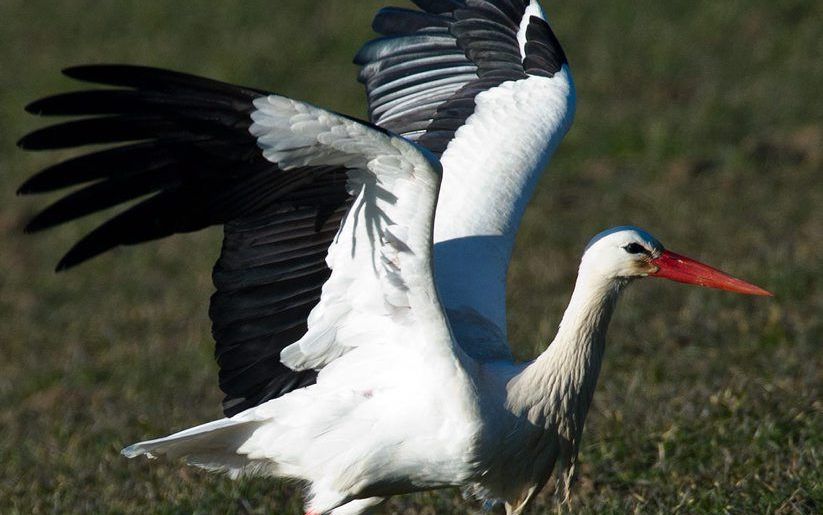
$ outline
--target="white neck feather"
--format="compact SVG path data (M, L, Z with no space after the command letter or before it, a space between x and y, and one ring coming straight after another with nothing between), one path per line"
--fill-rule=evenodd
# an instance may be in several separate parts
M596 386L605 347L605 336L618 296L625 282L605 277L596 272L587 270L584 264L580 270L572 297L560 324L556 337L546 350L521 373L511 384L508 397L510 405L527 411L529 420L534 424L543 427L570 424L577 433L582 430L583 422Z
M573 472L585 418L595 389L605 346L605 334L620 291L625 282L604 277L596 271L587 269L584 263L580 270L574 292L555 339L544 353L509 380L506 386L505 408L508 416L502 418L493 442L497 449L503 448L497 456L497 461L489 464L491 492L510 503L526 505L529 498L542 487L557 465L557 476L568 490ZM494 484L505 486L499 490L495 490Z

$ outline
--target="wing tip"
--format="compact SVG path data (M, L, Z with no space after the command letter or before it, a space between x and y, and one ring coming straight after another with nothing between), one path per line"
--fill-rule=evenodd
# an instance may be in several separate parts
M83 263L97 256L110 249L86 249L89 245L89 237L87 236L70 249L60 260L55 267L55 272L58 273L64 272L74 268Z
M75 65L64 68L61 71L62 75L77 80L95 82L97 78L96 75L101 72L118 70L128 68L139 68L138 66L114 64L85 64L83 65Z
M42 106L45 99L38 99L28 104L24 107L24 111L35 116L39 116L43 115L43 110Z
M68 77L72 78L76 78L75 75L80 73L84 70L88 68L93 65L74 65L66 67L61 69L61 74Z
M16 142L16 146L20 149L25 151L34 152L54 150L68 148L81 145L67 145L57 140L54 135L58 130L64 126L61 124L57 124L44 127L31 132L25 135Z
M31 144L32 140L32 135L33 133L29 133L19 139L16 143L16 145L19 149L27 151L37 150L34 145Z
M77 265L72 264L67 261L65 255L57 264L54 269L54 272L58 274L65 272Z
M60 259L55 268L56 273L64 272L74 268L118 246L95 237L106 224L88 234L79 241Z
M70 220L59 219L54 213L44 211L36 216L27 223L23 229L23 233L29 235L39 233L62 224Z
M107 65L95 65L87 64L85 65L74 65L61 69L61 74L69 78L82 81L86 81L93 80L89 77L94 72Z
M28 235L37 233L39 231L35 225L34 225L32 220L25 225L23 229L23 233Z
M160 73L167 77L182 77L186 75L181 73L143 65L112 63L100 63L69 66L62 69L61 73L65 76L75 80L109 86L132 88L139 87L139 82L148 79L156 79Z
M49 191L38 184L38 179L37 175L36 175L28 179L17 188L16 193L17 196L23 196L35 194L42 193Z

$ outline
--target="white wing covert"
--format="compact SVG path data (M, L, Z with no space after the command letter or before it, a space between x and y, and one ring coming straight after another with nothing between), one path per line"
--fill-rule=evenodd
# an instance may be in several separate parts
M437 298L432 269L432 237L434 213L440 181L440 164L433 155L409 141L378 128L283 97L272 95L256 100L250 131L257 139L265 157L285 171L308 166L343 166L349 170L347 187L354 200L328 252L327 263L332 272L324 286L320 301L308 318L308 333L281 352L281 361L294 370L319 369L372 336L382 336L391 325L431 324L446 341L451 342L448 326Z

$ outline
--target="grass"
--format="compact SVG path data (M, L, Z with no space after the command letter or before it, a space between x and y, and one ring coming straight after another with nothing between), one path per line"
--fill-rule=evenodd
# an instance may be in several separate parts
M695 1L547 1L548 12L572 62L579 92L578 117L527 213L510 273L510 334L520 357L531 357L551 339L569 295L580 253L589 237L603 228L630 222L648 229L673 249L703 259L776 292L775 300L756 299L650 281L635 286L621 303L611 327L606 360L585 433L573 510L582 513L819 513L823 508L823 353L823 274L823 125L822 4L813 0L700 2ZM74 86L57 73L62 66L92 62L131 62L169 67L277 91L355 115L363 114L363 99L350 58L369 33L370 14L379 6L404 1L203 1L191 5L168 1L1 0L0 9L0 163L0 350L0 511L7 513L81 512L156 513L299 513L298 487L269 480L232 481L173 464L124 461L117 452L125 444L210 420L221 415L207 311L211 268L219 247L219 229L113 253L66 275L50 273L58 258L93 223L83 222L38 236L24 237L20 228L46 199L15 198L16 185L57 156L27 155L14 148L15 139L39 124L21 111L29 100ZM397 497L388 508L391 513L466 513L457 491ZM548 511L551 500L542 498L534 513Z

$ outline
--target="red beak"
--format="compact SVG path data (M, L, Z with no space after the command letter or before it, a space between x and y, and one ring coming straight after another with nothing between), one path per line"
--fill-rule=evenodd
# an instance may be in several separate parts
M773 296L770 292L744 281L737 279L718 270L687 257L665 250L661 256L651 261L652 264L658 267L658 271L649 276L665 278L683 283L724 290L750 295Z

